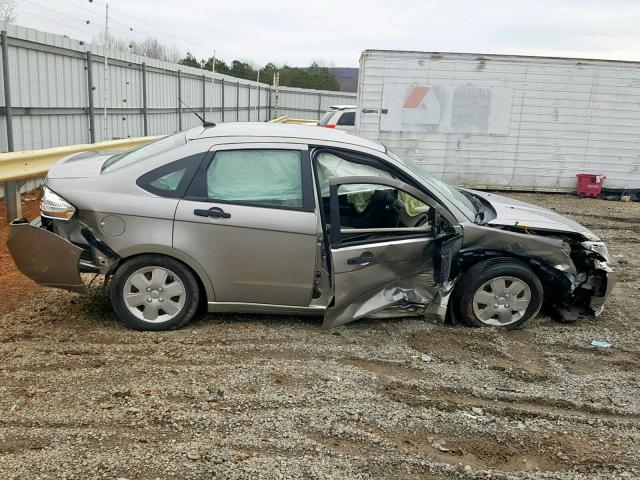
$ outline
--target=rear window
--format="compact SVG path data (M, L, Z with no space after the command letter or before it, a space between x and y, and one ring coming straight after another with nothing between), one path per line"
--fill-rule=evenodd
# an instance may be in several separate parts
M337 125L344 126L354 126L355 124L355 112L343 112L339 119L337 123Z
M205 156L206 152L197 154L174 161L150 171L138 178L136 182L138 186L158 196L170 198L181 198L184 194L190 182Z
M167 136L153 142L146 144L134 149L125 151L112 156L102 165L102 172L109 172L132 164L159 154L186 143L185 133L179 133L173 135Z
M321 126L325 127L334 115L336 111L331 110L331 111L326 112L322 117L319 122L319 126Z

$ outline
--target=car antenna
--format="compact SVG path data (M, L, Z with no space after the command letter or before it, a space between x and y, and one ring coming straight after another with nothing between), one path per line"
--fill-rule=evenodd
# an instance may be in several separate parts
M179 101L189 110L202 122L202 126L206 128L207 127L214 127L217 125L213 122L208 122L195 111L190 107L181 99L179 97Z

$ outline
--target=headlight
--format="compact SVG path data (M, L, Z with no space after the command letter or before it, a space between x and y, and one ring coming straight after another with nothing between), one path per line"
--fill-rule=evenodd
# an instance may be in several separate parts
M586 241L581 243L582 247L586 249L596 253L602 257L606 262L610 261L608 250L604 242Z
M45 186L44 185L40 205L41 215L46 218L58 219L68 221L74 214L76 210L75 207L57 194Z

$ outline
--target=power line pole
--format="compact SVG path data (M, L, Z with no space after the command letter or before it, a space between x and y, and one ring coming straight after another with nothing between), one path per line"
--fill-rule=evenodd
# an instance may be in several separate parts
M105 7L105 40L104 63L104 75L103 98L103 140L108 140L107 119L107 104L108 98L107 93L108 71L108 64L109 42L109 4L107 3Z

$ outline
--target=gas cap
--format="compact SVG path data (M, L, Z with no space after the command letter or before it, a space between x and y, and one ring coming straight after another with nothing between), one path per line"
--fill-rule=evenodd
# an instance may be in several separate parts
M102 231L106 234L110 236L120 236L125 230L125 222L121 217L113 215L109 215L102 218L100 222L100 227Z

